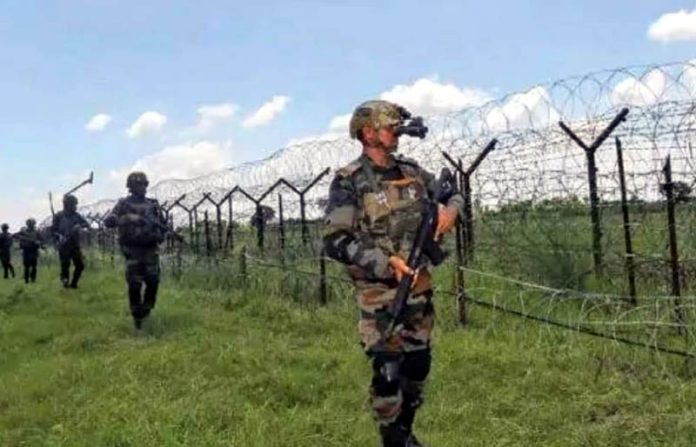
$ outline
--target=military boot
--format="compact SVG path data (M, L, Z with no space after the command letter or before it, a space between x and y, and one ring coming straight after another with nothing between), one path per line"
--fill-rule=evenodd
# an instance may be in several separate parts
M383 447L409 447L409 432L397 423L379 427Z
M422 443L418 440L414 434L411 434L408 439L406 445L406 447L428 447L427 445Z

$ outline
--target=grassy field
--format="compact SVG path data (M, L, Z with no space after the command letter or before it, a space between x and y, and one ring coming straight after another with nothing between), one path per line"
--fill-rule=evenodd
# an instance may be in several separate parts
M37 285L24 286L19 280L0 282L0 446L378 446L366 399L370 373L368 364L357 343L356 313L349 289L333 288L328 306L317 306L312 280L251 267L246 289L225 267L199 266L178 280L165 274L158 307L142 334L134 332L128 314L121 268L92 261L79 291L59 289L54 265L41 269ZM415 423L420 437L435 446L696 446L696 386L681 360L540 325L473 306L469 328L457 327L453 298L442 294L437 300L438 315L433 368L427 402ZM440 277L441 287L449 281Z

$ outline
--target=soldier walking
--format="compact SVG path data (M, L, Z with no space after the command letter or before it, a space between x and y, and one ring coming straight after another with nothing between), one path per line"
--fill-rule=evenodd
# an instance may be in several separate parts
M431 366L431 333L434 323L433 295L430 272L424 267L415 272L405 263L421 218L422 197L433 196L436 178L413 160L396 155L399 136L403 134L424 137L427 130L420 118L414 118L402 107L386 101L368 101L356 107L350 122L350 136L362 143L363 151L358 159L337 171L331 184L326 215L327 233L324 240L327 255L345 264L356 289L358 306L360 311L359 328L361 344L372 363L373 372L370 390L370 401L384 447L422 447L412 431L416 412L423 402L423 391ZM405 275L414 275L414 283L400 322L392 332L387 329L393 316L389 313L400 279ZM452 229L464 201L461 195L454 193L439 211L436 238Z
M130 308L135 327L138 331L155 306L160 278L159 244L163 242L168 231L165 215L157 200L145 197L149 183L144 172L133 172L128 175L126 185L129 191L129 196L120 199L104 220L104 225L110 228L118 227L120 248L125 258L126 269L125 278L127 283Z
M51 228L58 252L60 263L60 279L63 287L76 289L83 271L85 267L84 260L80 245L80 236L79 232L81 228L89 228L89 223L77 211L78 200L75 196L68 194L63 197L63 210L55 214ZM70 278L70 268L71 262L74 267L72 281Z
M42 237L36 229L36 220L30 217L26 222L26 227L21 229L16 235L12 236L19 241L19 245L22 253L24 272L24 279L26 284L35 283L37 276L37 270L39 255L39 249L44 247Z
M0 262L2 266L4 274L4 279L8 279L10 275L13 279L15 275L14 267L11 262L11 258L12 236L9 232L9 226L7 223L3 223L1 227L0 240Z

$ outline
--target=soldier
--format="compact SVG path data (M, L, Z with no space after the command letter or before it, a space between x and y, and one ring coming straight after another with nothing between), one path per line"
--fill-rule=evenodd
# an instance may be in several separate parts
M162 209L156 199L146 198L148 183L146 175L141 172L133 172L128 175L126 185L130 193L127 197L120 199L112 210L104 220L104 225L110 228L118 227L119 235L119 244L126 261L126 277L130 307L136 330L141 329L143 320L147 318L156 303L157 294L160 277L160 268L158 250L158 245L164 241L167 231L167 223ZM143 294L143 283L145 286Z
M21 229L19 233L15 234L13 237L19 240L19 245L22 252L24 271L24 279L26 284L35 282L37 277L37 268L40 248L44 248L43 242L41 236L35 227L36 223L35 219L29 218L26 222L26 227Z
M16 277L15 276L15 272L13 267L11 263L11 258L12 236L9 232L9 226L7 223L3 223L1 227L2 232L0 234L0 262L2 266L4 273L4 278L8 279L10 273L12 278Z
M56 242L56 247L58 251L61 269L60 274L60 279L64 287L76 289L84 268L84 257L81 251L80 244L80 236L79 232L81 228L89 228L89 224L77 211L78 200L74 195L66 194L63 198L63 210L55 214L51 228L51 232ZM70 265L72 261L74 268L72 279L70 281Z
M434 321L433 294L430 273L426 267L413 272L406 263L411 243L420 221L420 200L425 194L432 195L435 177L419 166L416 161L396 155L399 136L404 133L424 137L426 129L417 117L422 135L411 127L402 126L411 115L403 108L387 101L368 101L356 107L350 122L350 137L359 140L363 147L362 154L357 160L338 170L331 184L326 212L327 232L324 241L326 254L345 264L356 289L357 301L360 312L359 329L361 344L372 363L373 374L370 390L370 399L384 447L422 446L411 431L416 411L423 401L423 390L431 365L430 336ZM403 275L414 275L414 284L407 302L402 323L390 334L385 329L390 320L388 310L395 296L398 284ZM462 195L454 194L439 211L436 238L452 230L463 203Z

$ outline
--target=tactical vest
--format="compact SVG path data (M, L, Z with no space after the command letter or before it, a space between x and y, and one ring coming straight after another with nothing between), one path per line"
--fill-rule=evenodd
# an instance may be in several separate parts
M122 245L145 246L157 245L165 240L165 232L160 220L159 208L155 201L147 199L140 201L132 200L128 198L123 201L123 207L120 213L127 214L137 214L143 218L144 222L133 223L127 222L119 226L119 240Z
M359 231L364 231L371 235L380 247L392 254L400 253L403 255L409 251L421 219L422 200L427 194L427 190L424 180L416 167L397 159L397 165L402 174L403 178L396 180L382 180L365 160L361 160L360 176L364 178L358 189L360 210L357 222Z

